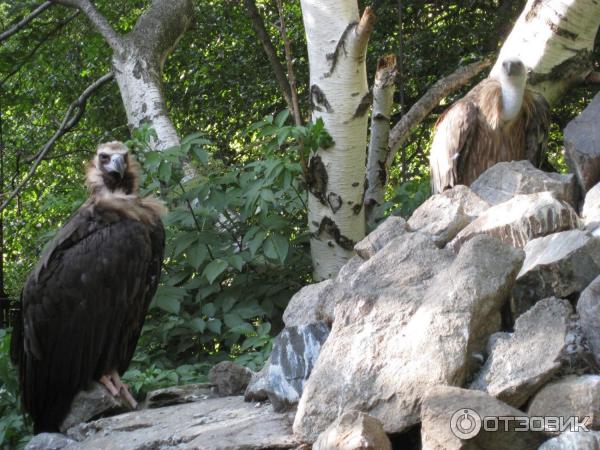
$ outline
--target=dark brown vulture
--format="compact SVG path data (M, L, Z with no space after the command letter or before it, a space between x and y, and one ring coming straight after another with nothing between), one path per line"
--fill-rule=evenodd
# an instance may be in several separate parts
M543 97L525 88L527 76L524 64L519 59L508 59L503 61L497 76L484 79L465 96L450 106L440 117L437 122L430 154L431 184L433 194L439 193L458 184L470 185L474 181L488 168L499 162L528 159L538 168L544 161L548 133L549 113L549 106Z
M86 183L90 192L89 198L74 214L48 247L27 280L21 294L21 314L15 324L11 348L13 362L18 367L23 406L33 419L35 432L56 431L69 411L72 400L79 391L88 388L93 379L99 381L115 396L122 396L134 409L137 404L120 378L131 362L149 304L156 290L160 275L164 248L164 229L160 217L165 211L163 204L154 198L140 198L138 194L138 166L121 142L110 142L99 146L95 156L88 166Z

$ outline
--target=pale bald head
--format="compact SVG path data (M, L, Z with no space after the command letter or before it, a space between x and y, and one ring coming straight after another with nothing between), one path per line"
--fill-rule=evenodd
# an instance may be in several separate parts
M97 149L96 154L88 167L86 181L88 186L92 191L97 193L118 192L125 194L132 194L137 193L138 173L138 166L134 159L129 153L127 146L119 141L113 141L100 144Z

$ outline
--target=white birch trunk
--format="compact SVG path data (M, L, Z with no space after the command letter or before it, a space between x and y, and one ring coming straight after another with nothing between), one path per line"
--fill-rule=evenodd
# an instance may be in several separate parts
M375 227L377 220L383 217L384 192L387 179L387 167L386 162L388 155L388 144L390 132L390 120L393 106L396 72L396 58L393 54L379 59L373 87L373 109L371 119L371 127L367 165L367 187L364 202L367 225L371 229Z
M600 23L600 2L596 0L529 0L501 49L498 59L492 71L492 75L498 71L503 60L507 57L518 56L531 71L528 80L528 84L532 90L540 92L551 106L572 85L583 80L592 71L591 54Z
M156 73L159 68L155 67L149 67L147 62L138 54L134 48L125 54L113 57L113 67L127 116L129 129L137 128L146 122L156 131L157 139L150 142L150 146L155 149L160 150L179 145L180 141L179 136L169 117L161 87L160 72Z
M365 224L363 202L364 194L367 118L371 98L367 83L365 60L367 43L374 17L370 9L366 9L360 22L357 0L300 0L307 39L310 73L310 91L313 122L320 117L335 142L334 146L327 149L319 149L310 159L307 180L309 191L309 228L312 234L311 251L316 281L335 276L339 270L353 255L353 245L365 236Z

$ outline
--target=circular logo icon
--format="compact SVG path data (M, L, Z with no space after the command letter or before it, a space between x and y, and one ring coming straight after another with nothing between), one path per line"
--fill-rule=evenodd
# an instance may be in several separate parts
M456 437L466 440L475 437L480 431L482 424L481 418L475 410L466 408L457 411L452 415L450 426L451 430Z

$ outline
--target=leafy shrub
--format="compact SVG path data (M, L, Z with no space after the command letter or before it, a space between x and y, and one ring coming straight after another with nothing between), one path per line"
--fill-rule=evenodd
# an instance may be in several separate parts
M211 143L198 133L184 137L180 146L157 152L150 149L147 143L155 137L153 130L143 127L135 131L129 145L135 152L143 168L143 193L160 193L170 209L165 221L167 228L167 243L163 276L150 310L133 363L125 378L138 391L180 383L203 380L209 367L218 361L232 359L255 370L260 368L270 353L272 336L280 330L282 313L291 295L310 280L309 236L306 230L306 195L301 182L300 155L330 140L321 123L306 127L286 126L288 112L270 116L248 129L261 160L226 167L212 158L206 149ZM196 172L193 176L185 176L185 170ZM181 163L189 160L189 166L184 170Z

